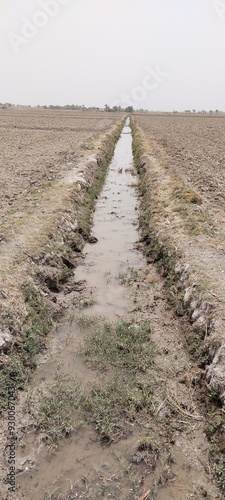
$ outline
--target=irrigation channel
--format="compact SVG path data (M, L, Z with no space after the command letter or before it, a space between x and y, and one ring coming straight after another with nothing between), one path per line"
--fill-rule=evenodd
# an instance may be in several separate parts
M28 411L20 416L23 423L18 446L18 490L17 497L35 500L48 499L121 499L156 500L213 499L222 498L210 476L208 457L208 445L204 431L204 420L199 409L192 380L195 375L184 346L181 326L169 306L164 295L162 280L153 265L147 264L142 252L138 230L138 202L136 190L137 180L133 166L131 129L128 119L124 127L107 174L105 185L96 204L92 231L95 243L85 245L82 264L74 271L74 280L81 285L80 308L69 310L67 319L52 337L48 353L43 357L36 372L24 407Z

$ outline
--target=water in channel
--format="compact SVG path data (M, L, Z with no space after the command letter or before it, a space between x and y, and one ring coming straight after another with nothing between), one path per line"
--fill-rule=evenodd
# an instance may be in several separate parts
M85 257L84 263L75 270L76 280L86 280L93 300L93 305L91 309L91 313L112 318L123 315L130 307L130 302L121 283L125 274L143 266L143 258L141 252L134 247L138 239L137 222L137 200L135 192L135 178L133 166L132 145L132 137L128 119L125 125L120 138L116 146L114 156L110 165L105 185L97 202L93 223L93 235L99 240L95 245L87 244L84 249Z
M85 294L88 299L86 307L78 311L71 308L67 315L75 319L62 323L53 336L49 352L43 357L32 381L32 388L36 390L54 382L56 370L64 375L77 378L84 387L100 381L98 373L87 366L78 354L83 335L77 319L81 316L97 316L109 321L118 321L123 318L128 317L134 306L133 302L124 283L124 276L144 266L144 258L135 245L139 238L137 226L138 222L137 199L135 190L136 180L133 164L131 130L128 119L123 129L108 170L105 184L97 201L93 221L92 233L97 239L96 244L86 244L83 251L84 257L82 264L77 267L74 273L75 282L85 282ZM18 457L20 473L18 480L21 496L18 498L30 498L37 500L44 497L44 493L52 491L66 493L71 484L74 484L88 472L105 463L112 469L118 467L118 460L110 448L102 447L92 427L85 426L77 433L73 433L71 437L59 446L56 452L50 452L40 443L32 432L27 434L18 451ZM138 437L134 436L128 440L117 443L115 453L125 455Z

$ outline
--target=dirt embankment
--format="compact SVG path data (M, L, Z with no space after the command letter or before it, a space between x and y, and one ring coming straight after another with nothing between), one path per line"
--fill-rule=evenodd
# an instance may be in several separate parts
M199 167L191 165L188 169L187 161L175 163L169 153L169 147L176 157L173 136L170 143L168 138L167 117L157 117L149 115L145 117L135 116L132 121L134 141L133 149L136 166L140 177L141 213L140 223L148 261L156 263L165 280L169 299L179 317L187 319L192 328L188 329L184 326L184 338L194 359L202 373L199 382L207 401L212 401L208 411L211 416L211 427L208 433L212 446L212 456L224 451L224 419L223 406L225 402L225 333L224 257L225 247L221 222L222 206L217 198L218 212L212 209L211 198L200 191L196 176L206 192L210 192L211 184L207 182L205 173ZM184 142L188 143L188 137L179 135L177 140L180 141L180 152ZM184 121L182 131L184 132L185 117L179 117L173 123L177 126ZM213 166L208 166L207 172L211 171L211 178L213 178ZM203 141L204 133L199 129L199 134ZM214 163L219 166L218 155ZM174 118L168 117L169 124ZM192 119L193 127L197 125ZM161 128L159 133L156 124ZM192 148L190 155L194 153ZM139 123L145 127L140 127Z
M85 241L90 240L90 228L92 212L95 200L104 181L107 166L113 154L115 144L118 139L124 120L121 115L108 120L104 115L103 120L95 118L95 126L90 125L93 118L92 114L75 122L75 128L80 126L81 121L89 129L87 134L82 135L82 141L88 141L80 151L78 160L71 163L68 159L64 166L64 173L59 180L57 174L60 165L56 165L55 180L40 186L40 178L37 186L27 191L25 183L22 195L14 199L13 208L5 211L1 231L1 256L0 271L1 277L0 300L0 398L1 412L7 407L7 383L13 373L17 388L23 387L29 379L31 371L35 366L36 355L45 347L45 338L54 322L67 307L67 296L71 302L74 294L74 301L80 284L70 284L70 277L77 262ZM71 126L69 133L76 145L76 130ZM36 181L36 171L30 162L29 167L32 178ZM21 159L19 170L15 169L15 175L23 174L23 163ZM94 131L106 128L107 132L93 136ZM43 178L46 172L46 164L44 161L41 168ZM64 147L70 158L71 152L68 144ZM54 143L54 154L58 148L57 139ZM21 141L27 137L19 131ZM59 132L66 138L68 130ZM32 132L30 138L32 149L34 137ZM63 127L60 114L58 126ZM46 131L42 120L40 128ZM44 147L49 147L48 140ZM54 112L52 116L53 122L55 118ZM37 114L37 122L41 115ZM45 154L47 159L48 153L46 149ZM33 116L31 122L33 127ZM109 128L110 123L114 124Z
M225 181L221 153L222 137L219 131L224 118L210 119L163 116L149 116L145 117L137 116L133 123L135 139L134 149L137 165L142 178L147 211L143 219L152 234L149 242L156 259L160 261L169 268L170 280L180 284L173 292L178 308L188 313L196 333L196 348L204 357L208 381L212 389L217 392L223 403L225 402L225 357L224 353L225 333L224 309L225 305L224 255L225 251L223 226L221 222L223 207L217 186L219 181L221 191ZM213 143L213 138L218 130L217 141ZM213 120L216 127L211 131ZM144 131L139 127L139 123L144 126ZM221 147L216 149L219 141ZM197 137L193 134L198 130Z

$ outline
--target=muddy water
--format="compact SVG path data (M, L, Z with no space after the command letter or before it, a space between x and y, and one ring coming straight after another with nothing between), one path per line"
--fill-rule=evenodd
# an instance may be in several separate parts
M130 301L126 295L124 288L120 283L127 272L141 267L144 263L141 253L136 250L134 244L138 241L137 224L137 202L134 189L135 181L133 167L131 130L127 122L122 132L121 137L117 144L113 160L110 166L106 182L97 204L94 217L93 234L98 240L96 245L85 245L85 264L76 269L76 280L86 280L90 291L90 301L93 300L94 304L91 308L91 313L112 318L124 315L131 306Z
M87 315L104 317L111 321L128 315L134 306L126 288L122 283L126 274L142 268L145 262L141 252L134 245L138 241L137 218L137 199L135 193L135 177L133 167L131 130L128 119L115 149L114 156L109 168L105 185L97 202L93 222L92 234L98 241L93 244L87 244L84 248L84 259L82 264L76 268L74 278L76 282L85 282L84 303L85 307L79 311L72 309L68 312L68 317ZM91 474L95 467L100 468L103 463L105 468L117 470L119 466L118 456L126 456L131 445L138 440L134 435L127 443L118 443L113 451L101 446L93 430L87 428L82 430L65 443L61 443L57 451L53 453L46 450L31 431L26 437L19 448L18 459L18 465L21 472L18 477L19 493L19 498L31 498L37 500L43 499L45 494L55 491L66 495L71 484L77 482L88 470ZM66 375L76 376L86 386L101 376L87 367L76 353L82 340L82 333L76 320L71 319L59 328L51 343L51 348L42 361L31 383L34 390L54 381L56 369Z

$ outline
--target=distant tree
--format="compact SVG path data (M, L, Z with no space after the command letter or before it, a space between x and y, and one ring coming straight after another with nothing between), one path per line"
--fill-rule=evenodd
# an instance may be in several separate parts
M133 106L129 106L125 108L125 112L129 113L133 113L134 109L133 110Z
M215 113L218 114L219 112L218 108L217 110L216 108Z
M104 105L104 110L107 112L109 112L111 109L109 105L107 104Z
M197 111L194 109L191 111L194 113Z

